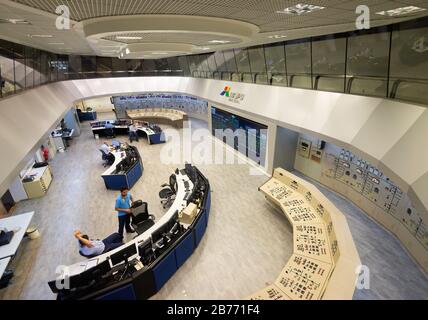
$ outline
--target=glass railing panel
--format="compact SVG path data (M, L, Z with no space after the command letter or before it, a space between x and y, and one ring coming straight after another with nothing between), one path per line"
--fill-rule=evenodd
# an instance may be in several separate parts
M259 73L261 74L256 74L255 77L255 83L259 84L263 84L267 85L268 83L268 75L263 73Z
M243 80L243 82L248 83L254 83L254 75L250 73L244 73L242 78Z
M387 97L387 79L381 78L372 78L368 77L364 78L360 77L351 77L347 83L347 87L348 93L353 94L370 96L381 97Z
M312 85L311 76L309 75L290 75L289 77L289 81L290 87L300 88L307 89L312 89Z
M424 104L428 105L428 81L424 80L413 80L407 79L403 80L399 79L400 80L396 80L390 81L391 94L390 97L395 99L408 101L418 103Z
M320 76L314 76L313 80L315 85L315 89L318 90L336 92L341 92L343 93L345 89L344 77L326 76L322 76L318 75Z

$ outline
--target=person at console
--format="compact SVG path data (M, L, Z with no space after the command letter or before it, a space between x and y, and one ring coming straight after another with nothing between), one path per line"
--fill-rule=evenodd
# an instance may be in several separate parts
M110 152L110 148L107 142L105 142L101 145L100 149L103 154L103 155L102 159L107 161L106 165L111 165L113 164L115 160L115 156Z
M105 142L101 145L100 149L104 152L104 154L107 156L110 152L110 148L107 142Z
M129 137L131 144L133 140L139 141L137 129L137 125L136 122L133 121L129 127Z
M99 240L95 240L89 239L88 235L84 234L79 230L74 231L74 237L78 239L79 247L79 252L82 256L89 257L94 257L115 249L123 244L123 236L117 233L114 233L109 236L101 241Z
M118 233L123 236L123 231L125 227L127 233L131 233L135 232L130 225L132 212L131 209L133 202L133 198L128 189L126 188L121 188L120 193L116 200L115 206L115 210L116 210L118 214L118 218L119 226Z

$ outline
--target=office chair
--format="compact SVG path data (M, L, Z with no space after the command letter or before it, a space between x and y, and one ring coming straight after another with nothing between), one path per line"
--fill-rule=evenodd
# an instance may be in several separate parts
M86 258L89 259L96 257L98 255L87 255L89 256L84 255L79 249L79 253L81 256Z
M107 138L116 138L114 130L114 128L105 128L105 134Z
M154 215L149 214L148 209L148 204L149 203L138 200L137 201L136 200L131 208L132 216L132 220L131 225L138 235L142 234L155 224L155 219Z
M159 192L159 196L162 200L161 199L161 204L162 204L164 209L165 209L172 204L173 200L175 200L175 196L177 191L177 185L176 176L177 175L173 174L169 177L169 184L164 184L160 186L165 189L163 189Z
M102 153L102 159L104 162L103 161L103 166L106 167L108 166L110 161L109 157L105 154L103 150L100 149L99 151Z

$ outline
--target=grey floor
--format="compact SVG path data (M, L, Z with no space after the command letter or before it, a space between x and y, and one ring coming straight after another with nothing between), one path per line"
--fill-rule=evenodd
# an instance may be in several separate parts
M197 164L210 181L212 189L212 209L207 231L199 247L153 299L240 299L273 282L292 253L292 228L282 215L269 206L257 189L268 177L250 175L250 166L245 164L217 165ZM48 281L54 278L57 266L75 263L82 259L77 250L77 245L72 234L76 228L96 238L101 238L115 231L118 226L113 206L117 192L106 190L100 175L104 171L98 149L101 142L94 139L87 123L82 125L82 134L72 142L71 147L63 154L58 154L52 162L54 178L47 195L40 199L30 200L19 203L14 214L36 211L33 221L43 235L37 240L24 240L18 254L10 265L15 271L14 281L8 288L0 290L0 299L55 299L47 285ZM332 192L319 187L347 217L362 261L371 270L371 290L356 290L354 299L426 299L428 295L428 280L411 259L395 238L371 220L357 208ZM163 164L159 156L164 147L180 148L180 142L170 142L165 145L148 145L144 139L136 144L144 161L144 174L131 191L134 197L148 201L150 212L159 218L164 212L159 202L158 193L161 184L165 182L176 167L182 168L183 164ZM191 130L207 127L202 121L192 119Z

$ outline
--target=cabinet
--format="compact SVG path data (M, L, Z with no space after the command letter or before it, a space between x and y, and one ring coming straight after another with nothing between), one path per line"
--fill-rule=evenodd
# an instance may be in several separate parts
M34 168L30 170L24 178L23 185L29 199L41 197L45 195L50 185L52 180L52 176L51 171L49 166L39 168ZM33 181L26 181L26 178L31 178Z

